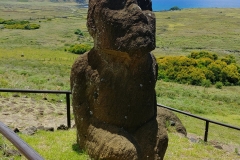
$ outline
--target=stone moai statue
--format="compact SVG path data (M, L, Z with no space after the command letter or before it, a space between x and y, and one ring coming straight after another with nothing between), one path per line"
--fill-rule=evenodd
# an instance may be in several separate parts
M152 10L152 5L151 0L89 0L89 5L87 25L89 32L94 40L94 47L88 52L78 57L72 67L71 76L72 102L77 132L77 142L82 149L86 150L90 157L95 159L116 160L152 160L163 159L168 143L168 137L164 123L158 121L157 115L158 113L156 103L155 85L157 77L157 65L154 56L150 53L155 47L155 16Z

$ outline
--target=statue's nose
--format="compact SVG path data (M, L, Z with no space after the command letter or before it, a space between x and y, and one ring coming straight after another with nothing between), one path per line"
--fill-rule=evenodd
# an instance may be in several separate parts
M128 13L133 16L130 18L135 21L141 21L145 23L149 23L148 22L146 15L145 16L142 10L138 5L137 3L133 3L127 7Z

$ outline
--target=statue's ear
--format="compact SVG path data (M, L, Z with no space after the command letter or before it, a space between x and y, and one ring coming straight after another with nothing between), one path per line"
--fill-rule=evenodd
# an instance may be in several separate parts
M89 0L88 12L87 23L87 27L89 32L92 37L94 37L94 36L96 32L96 27L94 17L95 5L96 7L97 0Z
M152 0L137 0L139 7L143 10L148 10L152 11Z

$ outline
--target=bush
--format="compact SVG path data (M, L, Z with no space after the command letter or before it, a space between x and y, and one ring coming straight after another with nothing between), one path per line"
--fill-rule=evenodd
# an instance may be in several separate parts
M91 48L92 47L86 44L76 44L71 46L70 47L68 50L68 51L73 53L76 54L82 54L90 50Z
M235 57L229 55L219 60L217 55L204 51L199 52L193 52L188 56L170 56L162 57L157 59L158 66L158 79L162 79L165 81L172 81L180 83L185 83L195 85L209 86L217 82L221 82L225 85L240 85L240 68L235 62Z
M5 20L0 18L0 24L4 24L4 22Z
M205 51L201 51L199 52L193 52L188 56L191 58L196 59L205 58L209 58L213 60L217 60L218 58L219 57L215 54Z
M213 62L207 67L208 69L209 70L213 72L215 79L214 78L215 83L217 81L221 81L223 80L222 73L222 69L226 67L228 65L224 62L219 60L217 60Z
M223 83L221 82L216 82L215 87L218 89L222 89L223 85Z
M83 32L79 29L76 29L74 33L75 34L81 36L83 36Z
M208 79L204 79L201 83L201 86L208 88L211 86L212 82Z
M236 84L237 83L240 81L240 74L239 74L237 66L233 64L229 64L231 65L228 65L222 69L222 81L225 82Z
M40 25L36 24L32 24L28 21L24 20L22 21L14 20L10 19L12 20L6 20L0 19L0 24L4 24L4 28L11 29L23 29L27 30L38 29L40 28Z
M235 57L231 55L227 55L227 56L221 59L221 61L222 61L228 64L229 65L233 63L236 63Z

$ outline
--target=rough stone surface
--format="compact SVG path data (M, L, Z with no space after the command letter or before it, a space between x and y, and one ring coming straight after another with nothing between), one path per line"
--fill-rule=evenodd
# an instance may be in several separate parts
M88 20L87 25L90 33L94 40L94 48L90 51L78 57L73 65L71 73L71 85L73 96L72 102L77 132L77 141L81 148L86 150L91 157L95 159L119 160L126 159L137 160L156 159L163 159L168 143L168 138L164 119L157 118L158 113L156 103L155 86L157 74L157 65L154 56L150 53L155 47L155 18L154 14L151 10L151 0L89 0Z
M160 125L161 122L162 126L166 126L166 122L170 122L170 125L175 127L176 131L179 133L184 134L182 135L187 136L187 132L185 127L182 124L180 119L171 111L164 108L160 108L160 106L157 110L158 114L157 115L157 120ZM174 125L171 124L174 122Z

